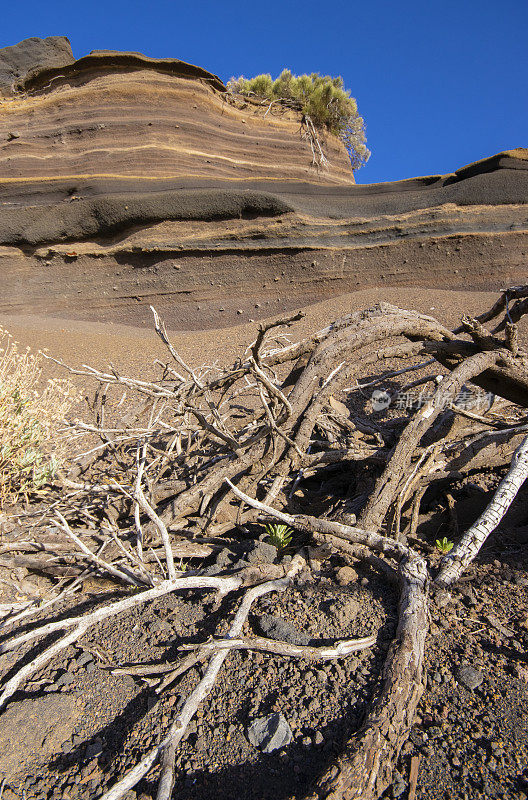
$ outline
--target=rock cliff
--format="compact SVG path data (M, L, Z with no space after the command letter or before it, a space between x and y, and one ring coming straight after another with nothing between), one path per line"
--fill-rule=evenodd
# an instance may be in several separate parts
M419 286L452 289L493 289L525 280L528 249L528 149L507 151L452 173L377 185L356 186L343 145L331 135L323 143L330 164L327 170L314 169L309 142L303 139L299 116L230 97L218 76L175 59L151 59L140 54L97 51L75 61L66 38L55 37L44 40L33 39L0 51L0 268L2 276L0 311L7 313L37 313L82 319L115 319L131 323L145 320L153 303L173 328L220 327L239 318L257 318L337 294L371 286Z

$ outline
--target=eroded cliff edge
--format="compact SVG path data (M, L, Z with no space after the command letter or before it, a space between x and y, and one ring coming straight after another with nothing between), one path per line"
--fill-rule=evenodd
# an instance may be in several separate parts
M505 152L463 168L454 173L376 185L356 186L343 145L329 135L324 144L331 167L323 172L312 167L310 145L301 138L300 121L294 113L266 114L266 108L229 98L218 76L175 59L151 59L141 55L98 51L75 61L62 36L52 40L34 40L0 51L0 267L2 278L0 309L3 313L35 313L83 319L112 319L133 323L145 320L153 302L173 327L219 327L239 318L256 318L358 288L387 285L479 289L493 289L524 281L528 251L528 149Z

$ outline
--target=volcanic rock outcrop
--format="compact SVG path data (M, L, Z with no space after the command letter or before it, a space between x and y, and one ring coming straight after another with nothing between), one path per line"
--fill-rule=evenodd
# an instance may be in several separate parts
M13 95L34 72L39 72L51 68L62 68L75 61L69 40L62 36L43 38L34 37L23 41L15 45L0 50L0 95Z
M321 139L330 166L324 170L313 167L311 147L297 113L229 95L219 77L179 60L146 58L140 54L97 51L75 61L64 36L44 40L32 39L0 51L0 312L34 313L82 319L114 319L131 323L145 320L153 303L173 328L220 327L239 318L264 316L358 288L393 285L452 288L495 289L525 280L528 249L528 149L503 152L449 174L376 185L356 186L343 144L330 134Z

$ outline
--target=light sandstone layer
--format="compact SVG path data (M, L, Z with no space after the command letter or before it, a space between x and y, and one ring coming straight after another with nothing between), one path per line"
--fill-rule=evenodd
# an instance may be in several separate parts
M37 44L34 67L17 50L18 69L8 67L14 54L0 50L0 266L2 278L0 312L145 324L153 303L173 328L218 328L242 319L257 318L355 290L379 286L488 290L525 280L528 251L528 150L507 151L452 173L383 184L356 186L343 145L334 136L321 137L330 166L323 171L312 166L312 152L297 114L229 98L217 76L181 61L102 51L72 62L63 41L53 40L51 54Z

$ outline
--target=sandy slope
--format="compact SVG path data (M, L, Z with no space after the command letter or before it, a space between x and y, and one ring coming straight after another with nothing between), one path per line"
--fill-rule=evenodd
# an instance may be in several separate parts
M75 367L85 363L101 368L111 361L123 371L137 376L150 367L156 358L165 358L166 351L150 325L136 327L119 324L77 321L33 316L2 315L1 322L23 345L36 349L47 348L48 352ZM347 294L304 307L305 318L291 327L292 341L321 328L343 315L381 301L431 314L448 325L455 325L464 313L477 314L491 305L497 297L497 292L470 292L407 288L376 288ZM196 331L170 329L172 341L182 356L196 366L218 360L227 364L242 354L246 346L254 338L257 323L245 323L233 327Z

